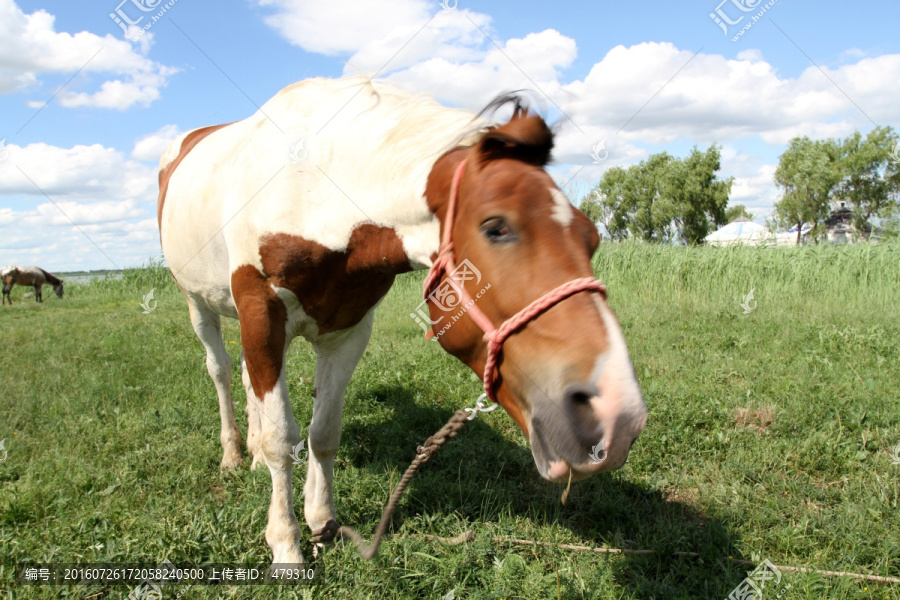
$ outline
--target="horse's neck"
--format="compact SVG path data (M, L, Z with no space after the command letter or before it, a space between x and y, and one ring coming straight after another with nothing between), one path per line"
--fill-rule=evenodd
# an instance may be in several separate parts
M399 222L393 227L403 244L403 249L408 259L410 267L414 270L426 269L430 267L434 255L439 251L441 226L439 219L431 210L424 192L428 176L435 160L424 161L416 170L424 172L416 186L417 190L409 201L415 208L415 218L413 222L407 225Z
M428 164L428 174L422 184L423 194L418 200L424 205L423 210L427 217L419 226L423 251L419 260L410 255L410 263L414 269L427 269L431 267L433 258L439 253L442 240L442 231L447 224L443 223L447 216L451 184L455 172L461 161L466 156L467 147L463 147L452 150Z
M386 182L383 195L383 202L387 202L390 208L382 214L382 218L376 220L376 224L387 227L390 231L385 232L379 243L386 248L396 242L402 246L402 260L395 265L398 272L426 269L431 266L433 256L438 253L440 245L441 224L426 196L426 186L433 167L439 159L439 155L433 155L413 161L398 162L390 167L394 172L407 174L399 185Z

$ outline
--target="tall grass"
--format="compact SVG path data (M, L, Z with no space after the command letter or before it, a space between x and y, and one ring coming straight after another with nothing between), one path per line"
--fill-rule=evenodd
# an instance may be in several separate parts
M161 258L150 257L141 267L124 268L119 272L110 272L104 277L100 277L85 283L76 283L79 295L96 296L96 297L130 295L139 293L146 294L151 289L155 289L157 293L167 290L176 290L175 281Z
M602 244L593 261L595 273L609 285L614 295L620 286L639 294L642 299L662 302L683 299L723 300L745 295L754 288L756 300L801 306L811 303L832 303L836 306L895 307L900 299L900 243L865 244L762 248L748 246L710 247L665 246L635 242Z

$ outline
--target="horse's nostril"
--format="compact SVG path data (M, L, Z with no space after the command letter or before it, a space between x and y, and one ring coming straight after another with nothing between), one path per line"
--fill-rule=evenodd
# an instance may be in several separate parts
M573 402L579 404L588 404L590 396L586 393L578 391L570 395L569 399Z
M580 405L585 405L589 403L590 398L599 394L596 386L589 384L572 384L566 388L564 395L565 401Z

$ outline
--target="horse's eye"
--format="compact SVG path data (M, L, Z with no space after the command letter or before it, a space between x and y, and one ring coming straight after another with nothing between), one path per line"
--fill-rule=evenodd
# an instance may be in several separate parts
M484 221L481 225L481 231L490 242L509 242L516 241L517 237L504 219L500 217L493 217Z

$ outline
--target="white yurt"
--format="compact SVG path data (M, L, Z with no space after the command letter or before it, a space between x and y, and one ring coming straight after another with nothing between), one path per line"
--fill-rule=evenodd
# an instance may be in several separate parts
M785 232L776 233L776 245L783 246L792 246L797 244L797 227L796 225ZM810 232L810 226L804 223L801 229L801 244L807 242L807 234Z
M740 217L716 231L708 235L705 239L706 244L714 246L723 246L739 244L752 245L765 245L774 243L774 236L767 228L743 217Z

